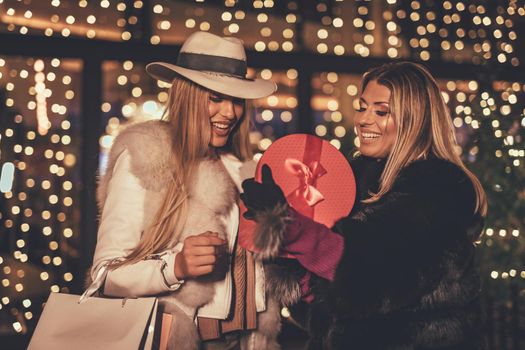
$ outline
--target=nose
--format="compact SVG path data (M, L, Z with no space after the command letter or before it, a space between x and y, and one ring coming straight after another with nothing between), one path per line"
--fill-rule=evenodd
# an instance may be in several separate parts
M373 112L370 107L368 107L362 112L357 114L357 120L359 125L369 125L373 123L374 121L374 117Z
M230 99L225 99L221 102L221 106L220 110L221 114L222 115L229 118L234 117L235 115L233 103L234 102Z

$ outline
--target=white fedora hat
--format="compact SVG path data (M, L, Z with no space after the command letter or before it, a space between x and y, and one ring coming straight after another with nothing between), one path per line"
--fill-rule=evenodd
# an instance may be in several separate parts
M181 76L194 82L199 85L216 92L233 97L248 99L254 99L268 96L277 90L275 83L260 79L250 79L246 78L247 71L246 54L242 43L239 39L231 37L222 37L206 32L199 32L192 33L185 41L179 53L176 64L161 62L154 62L146 65L146 71L154 78L171 84L174 78Z

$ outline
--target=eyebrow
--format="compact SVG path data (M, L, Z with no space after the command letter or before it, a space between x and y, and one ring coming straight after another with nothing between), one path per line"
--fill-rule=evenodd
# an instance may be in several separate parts
M377 105L382 105L384 104L389 105L389 102L377 101L372 104ZM364 102L366 104L370 104L362 97L360 97L360 100Z

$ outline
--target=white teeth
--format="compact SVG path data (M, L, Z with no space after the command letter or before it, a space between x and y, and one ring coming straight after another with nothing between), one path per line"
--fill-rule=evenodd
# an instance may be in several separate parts
M363 138L379 138L380 136L380 134L372 133L363 133L361 134Z
M213 126L220 129L225 129L223 130L229 129L230 125L229 124L217 123L212 123Z

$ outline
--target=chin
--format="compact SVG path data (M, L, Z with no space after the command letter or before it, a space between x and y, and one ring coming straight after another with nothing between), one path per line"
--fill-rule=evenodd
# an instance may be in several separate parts
M222 139L218 140L211 140L210 142L210 146L216 148L221 148L225 146L226 146L228 140L226 139Z
M388 156L388 153L383 152L379 150L370 149L367 147L361 147L359 150L360 153L364 156L370 157L373 158L384 158Z

